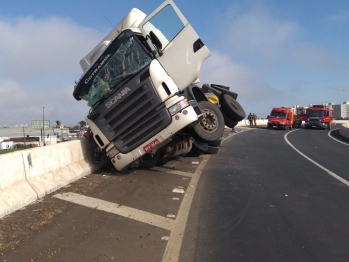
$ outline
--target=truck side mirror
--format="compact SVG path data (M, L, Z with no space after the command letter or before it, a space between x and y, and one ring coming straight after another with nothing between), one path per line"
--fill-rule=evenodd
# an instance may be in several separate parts
M162 44L158 37L156 35L153 31L150 31L149 36L153 45L156 47L157 51L161 57L163 54L163 53L161 49L162 49Z
M268 120L270 116L268 114L267 118Z

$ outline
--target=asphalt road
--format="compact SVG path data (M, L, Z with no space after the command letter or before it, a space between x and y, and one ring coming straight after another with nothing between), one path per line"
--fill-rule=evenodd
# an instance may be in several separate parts
M349 204L349 189L347 185L330 175L328 171L348 181L349 165L349 147L329 137L327 131L302 129L291 132L275 130L238 128L236 134L227 130L224 135L225 139L217 155L181 158L167 163L164 167L147 170L129 169L121 173L109 166L47 196L33 204L0 220L0 261L193 261L349 261ZM318 163L321 167L311 162L290 146L292 145Z
M326 171L302 156L286 142L285 135L289 131L259 129L256 129L239 134L224 142L219 154L211 157L201 177L189 218L180 261L349 261L349 187L333 177ZM293 146L325 168L349 181L349 143L342 144L330 138L327 131L298 129L288 134L286 138ZM339 131L332 131L335 135Z

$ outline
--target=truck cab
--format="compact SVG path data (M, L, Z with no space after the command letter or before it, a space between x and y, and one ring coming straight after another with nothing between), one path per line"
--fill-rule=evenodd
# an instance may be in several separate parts
M211 53L172 0L167 0L148 16L134 7L115 28L88 54L79 62L84 74L75 85L73 95L76 100L85 100L91 108L86 121L93 134L93 138L101 150L105 152L117 170L121 170L138 159L148 160L159 155L160 151L169 153L169 149L161 150L175 141L182 144L178 146L173 146L168 148L180 148L179 153L187 152L191 147L190 137L191 133L186 131L199 130L198 135L209 141L213 141L219 138L224 130L224 120L220 111L208 110L199 106L200 102L207 99L202 91L194 83L198 81L201 64ZM204 126L200 122L203 118L213 124ZM208 107L217 107L210 103L200 103Z
M292 129L292 127L294 123L294 114L293 112L290 108L286 107L274 107L268 117L267 129L281 129L286 130L287 128Z
M307 114L306 112L307 118L305 124L305 129L312 128L331 129L334 116L334 111L332 107L323 105L313 105L307 109Z

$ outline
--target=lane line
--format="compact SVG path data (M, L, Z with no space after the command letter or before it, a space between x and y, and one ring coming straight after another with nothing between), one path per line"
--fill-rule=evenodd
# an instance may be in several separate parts
M193 174L191 173L181 171L173 170L167 168L161 167L152 167L151 170L159 171L173 174L187 177L193 177Z
M328 132L328 136L334 140L347 146L349 146L349 144L343 142L335 138L330 134L331 132L340 129L338 128L336 129L334 129Z
M174 223L174 226L169 238L162 260L162 262L167 262L169 261L174 262L178 262L181 249L186 226L193 198L202 172L207 162L210 157L209 155L205 155L203 160L199 165L196 170L190 182L190 186L187 189L186 193L183 198L182 203L177 214L177 217Z
M110 202L78 194L70 192L69 193L57 194L53 196L53 197L70 202L90 208L95 209L122 216L131 219L155 226L161 228L168 230L172 230L174 224L174 220L154 214L133 208L125 206L121 206L115 203Z
M326 172L334 178L346 185L349 186L349 182L331 171L321 165L304 154L289 142L287 138L287 135L292 132L296 131L298 130L293 130L284 135L284 138L287 143L298 153L305 158Z

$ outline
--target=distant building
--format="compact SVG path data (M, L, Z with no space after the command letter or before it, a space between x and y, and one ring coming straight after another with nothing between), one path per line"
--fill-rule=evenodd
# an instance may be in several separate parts
M344 102L341 104L333 105L334 111L334 117L337 119L343 118L345 119L349 119L349 102L347 101L348 102Z

